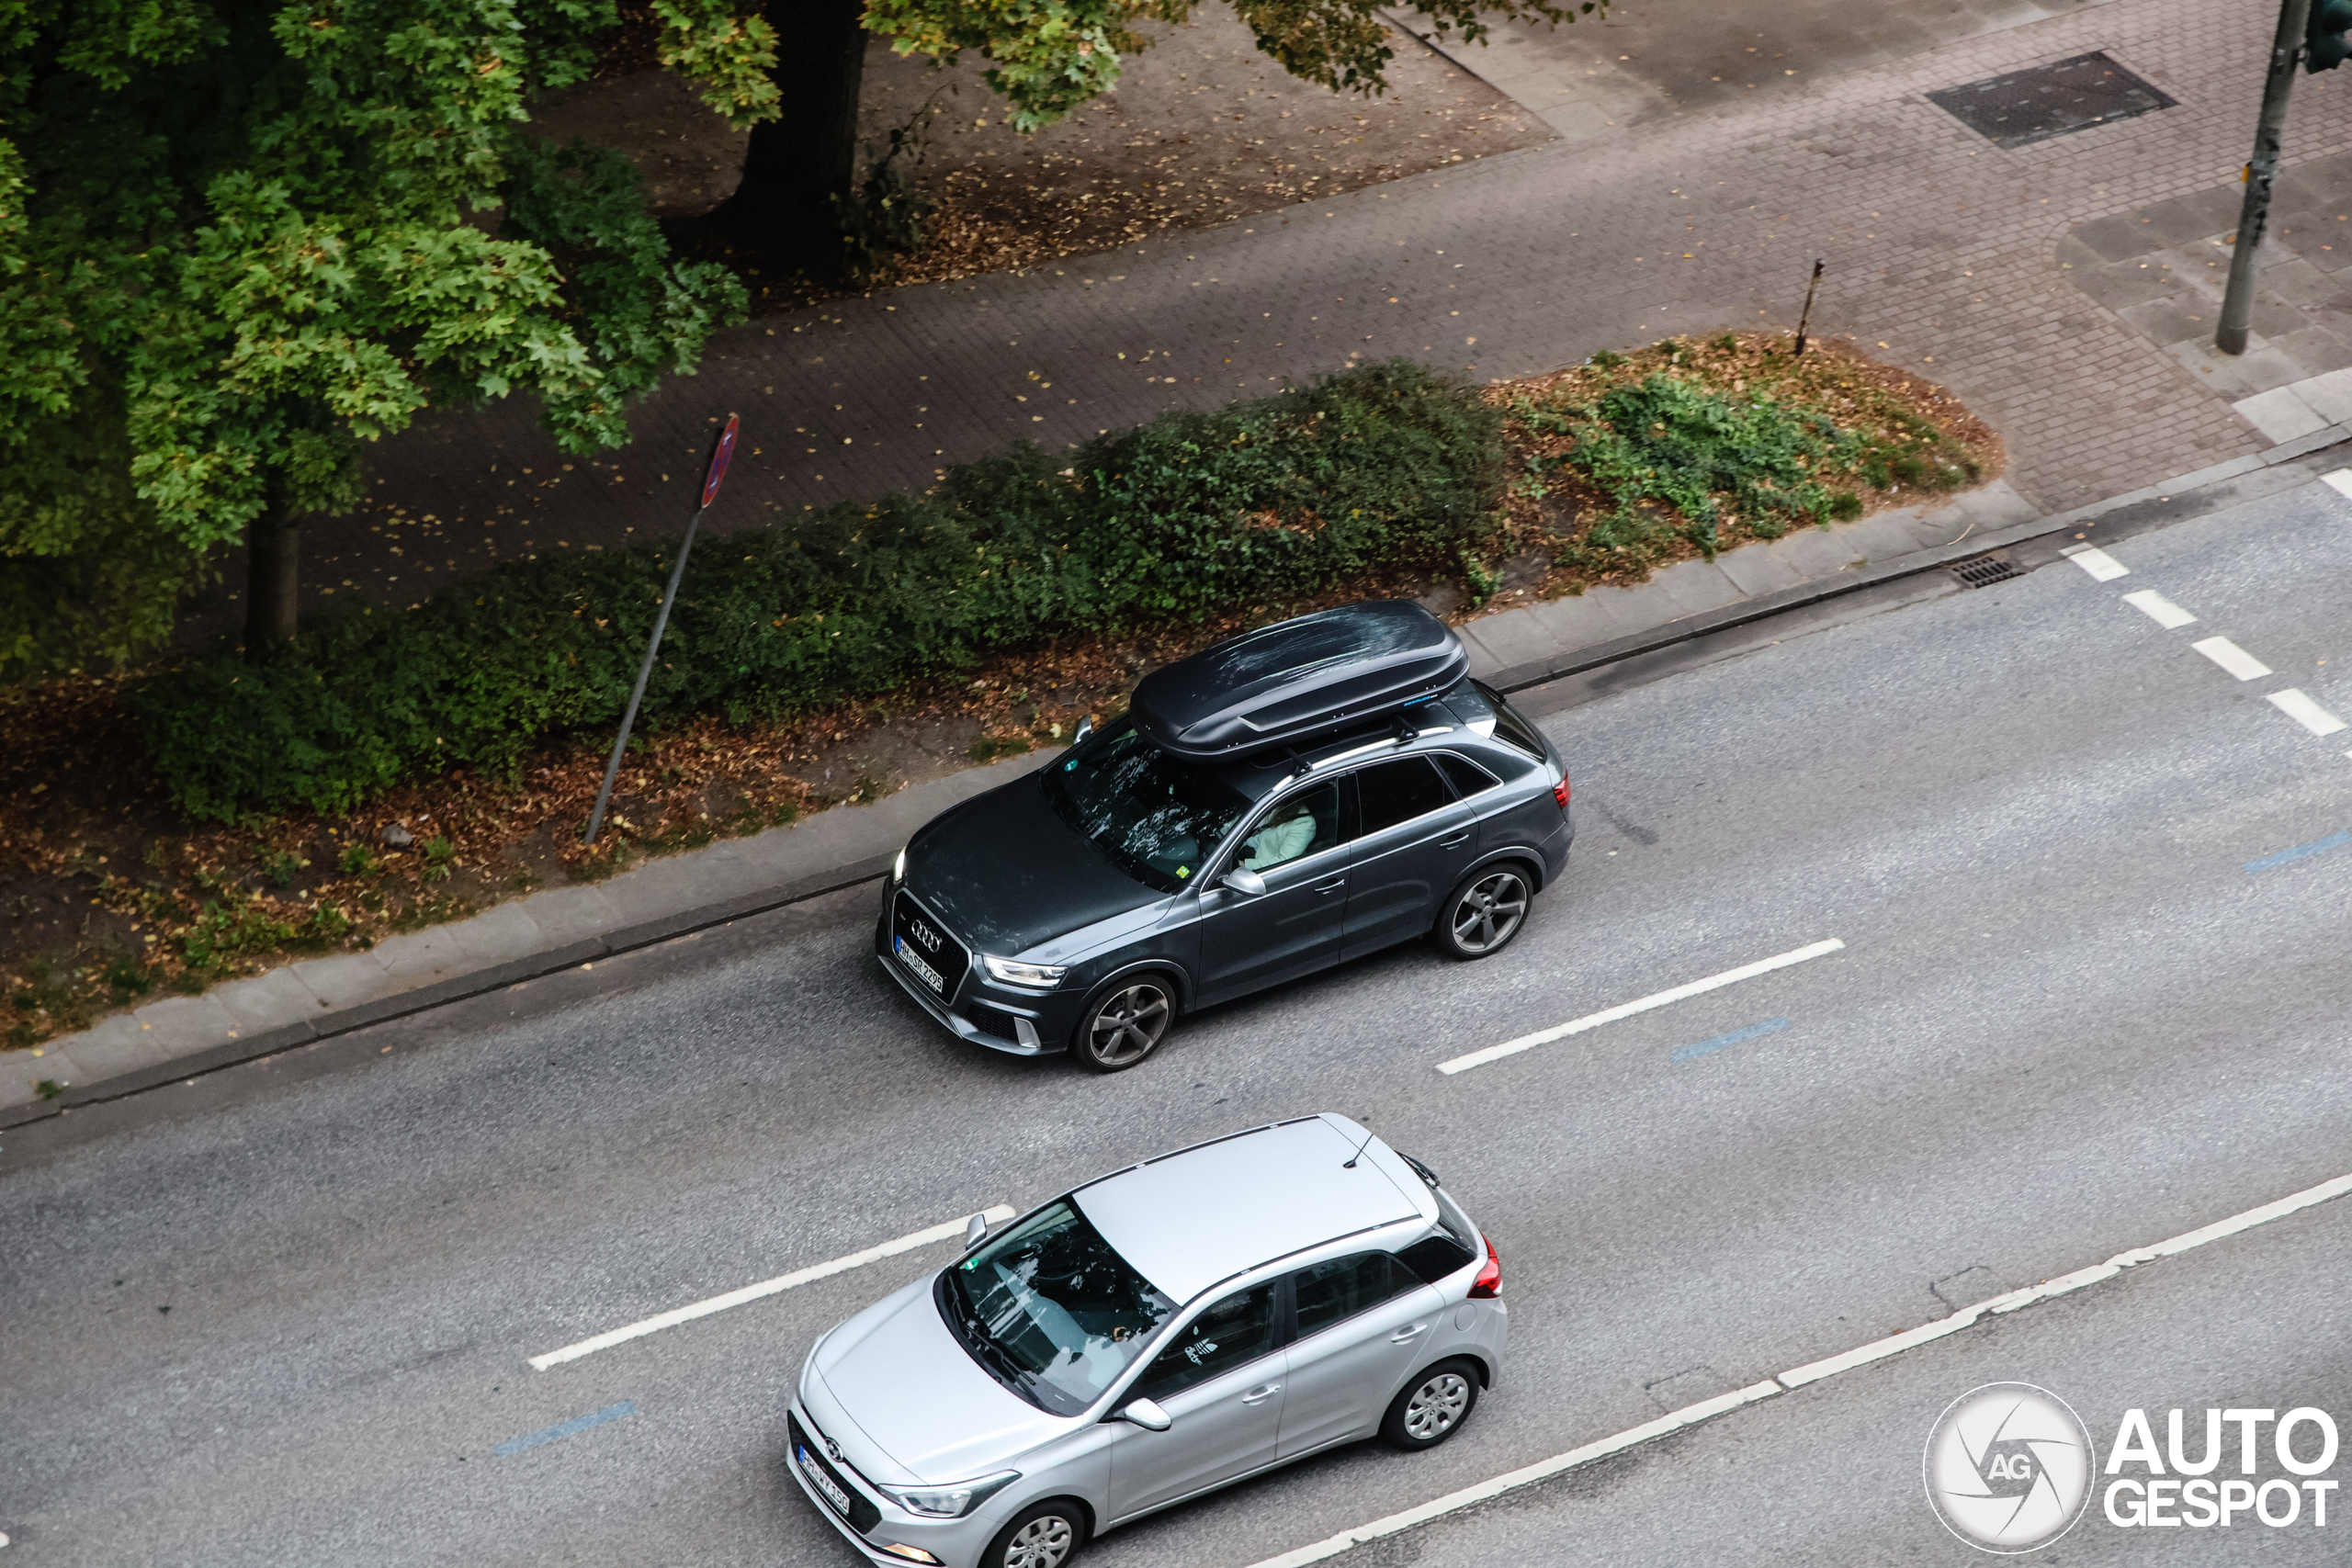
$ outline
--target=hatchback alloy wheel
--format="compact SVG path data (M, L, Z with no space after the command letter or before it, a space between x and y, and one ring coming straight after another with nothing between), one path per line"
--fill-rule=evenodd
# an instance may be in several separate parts
M1121 1070L1139 1063L1157 1047L1173 1018L1173 999L1162 984L1145 978L1120 985L1105 993L1091 1010L1082 1029L1081 1049L1090 1066L1107 1071Z
M1451 952L1463 958L1484 957L1508 943L1524 920L1532 894L1523 874L1511 869L1498 869L1474 875L1459 889L1448 905L1442 934Z
M1469 1382L1461 1373L1448 1371L1430 1379L1415 1390L1408 1404L1403 1423L1408 1433L1419 1441L1430 1441L1446 1434L1460 1419L1469 1403Z
M1049 1514L1028 1521L1014 1532L1006 1544L1002 1556L1003 1568L1058 1568L1069 1559L1076 1535L1069 1520L1057 1514Z

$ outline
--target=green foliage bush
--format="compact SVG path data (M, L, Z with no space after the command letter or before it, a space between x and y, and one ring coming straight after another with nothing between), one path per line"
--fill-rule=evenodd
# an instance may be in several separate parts
M736 720L787 715L964 669L999 649L1315 592L1376 567L1458 565L1495 538L1502 465L1498 414L1472 389L1398 360L1213 413L1179 413L1096 440L1060 462L1029 444L950 470L933 493L831 507L774 529L704 538L693 554L645 701L648 717L717 710ZM293 646L248 657L225 645L142 682L129 694L156 765L183 809L216 819L298 806L339 814L401 780L458 765L503 772L547 736L618 721L673 558L667 545L511 563L404 613L356 602L306 625Z

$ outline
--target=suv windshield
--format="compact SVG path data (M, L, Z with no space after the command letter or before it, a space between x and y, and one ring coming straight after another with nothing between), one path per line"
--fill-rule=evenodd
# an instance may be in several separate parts
M944 1316L976 1359L1029 1401L1057 1416L1080 1415L1108 1389L1175 1310L1175 1303L1135 1272L1068 1200L1055 1202L993 1240L941 1276L936 1293Z
M1125 717L1103 728L1046 773L1046 798L1070 827L1091 841L1131 875L1161 892L1178 892L1250 809L1251 801L1214 773L1180 762L1153 748Z

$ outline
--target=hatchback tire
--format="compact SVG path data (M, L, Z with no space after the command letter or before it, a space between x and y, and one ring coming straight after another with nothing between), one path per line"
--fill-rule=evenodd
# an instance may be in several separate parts
M1480 1382L1478 1369L1467 1359L1442 1361L1416 1375L1392 1402L1381 1423L1380 1435L1390 1445L1408 1451L1430 1449L1443 1442L1466 1424L1478 1400Z
M1506 863L1483 867L1464 878L1445 900L1431 933L1438 946L1450 956L1466 962L1489 956L1508 944L1523 926L1532 897L1532 880L1523 865Z
M1070 1048L1087 1066L1103 1073L1120 1071L1139 1065L1158 1047L1176 1016L1177 1005L1174 985L1166 975L1152 972L1125 976L1108 982L1089 998L1073 1035Z
M1028 1506L1014 1516L990 1543L980 1559L982 1568L1066 1568L1075 1558L1087 1535L1084 1510L1067 1500L1049 1500Z

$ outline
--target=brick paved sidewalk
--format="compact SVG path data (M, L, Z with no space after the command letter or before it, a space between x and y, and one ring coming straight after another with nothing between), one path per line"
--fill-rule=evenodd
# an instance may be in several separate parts
M2247 150L2274 12L2270 0L2118 0L2088 10L1978 36L1810 87L1518 153L1032 275L914 288L748 326L718 341L699 377L674 382L637 416L639 443L608 462L563 467L520 405L430 422L379 450L380 494L400 499L405 520L362 514L312 530L311 587L404 600L501 558L612 545L679 529L710 416L740 410L755 460L740 464L714 526L776 525L810 505L928 482L939 465L1020 437L1068 442L1177 406L1207 406L1372 357L1403 354L1487 377L1531 373L1676 332L1792 320L1811 259L1829 262L1815 324L1947 383L2008 440L2015 488L2038 509L2054 512L2268 445L2187 365L2073 282L2060 254L2075 227L2211 189L2234 176ZM1926 92L2100 48L2177 100L2177 107L2011 150L1997 149L1925 99ZM2288 141L2291 164L2352 149L2347 85L2322 75L2301 79Z

